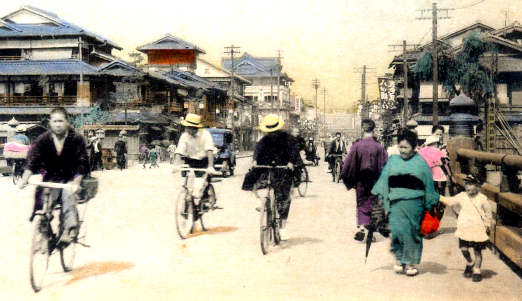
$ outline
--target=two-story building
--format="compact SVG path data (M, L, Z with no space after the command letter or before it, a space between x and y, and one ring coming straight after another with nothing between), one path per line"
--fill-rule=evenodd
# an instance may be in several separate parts
M258 114L257 118L259 119L268 114L278 114L286 123L291 124L290 120L297 121L298 118L291 118L299 115L295 110L294 102L290 95L290 89L293 81L282 69L281 61L276 57L255 57L245 52L241 57L237 58L232 67L232 60L228 58L223 58L221 64L222 68L231 71L233 67L234 73L252 82L250 86L245 87L244 95L248 102L252 102L258 109Z

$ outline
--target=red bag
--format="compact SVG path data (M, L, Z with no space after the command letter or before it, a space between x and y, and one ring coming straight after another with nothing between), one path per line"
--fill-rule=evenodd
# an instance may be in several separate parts
M426 211L421 222L421 230L420 228L421 233L426 235L434 233L438 230L440 225L439 221L435 212L430 211Z

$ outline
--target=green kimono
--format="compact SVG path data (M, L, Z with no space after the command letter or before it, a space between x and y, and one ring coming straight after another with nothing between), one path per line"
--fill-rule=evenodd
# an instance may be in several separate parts
M377 195L380 201L383 203L386 213L389 213L389 227L392 233L392 250L401 264L415 265L420 262L422 251L422 237L420 231L420 224L424 212L433 208L439 203L439 197L434 186L431 170L426 162L421 156L417 153L407 160L402 159L399 155L391 155L385 165L380 175L379 179L372 189L372 194Z

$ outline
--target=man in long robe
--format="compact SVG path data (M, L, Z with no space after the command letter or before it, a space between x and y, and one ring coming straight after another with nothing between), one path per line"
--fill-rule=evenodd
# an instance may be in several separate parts
M372 188L379 178L380 173L386 162L388 156L386 150L376 140L373 136L373 132L375 128L375 123L371 120L362 120L363 137L352 144L348 155L343 165L342 174L344 182L348 190L355 188L357 201L357 227L365 226L370 224L372 212L372 202L374 198L371 193ZM360 241L364 240L364 227L356 234L355 239ZM374 201L374 206L379 203Z

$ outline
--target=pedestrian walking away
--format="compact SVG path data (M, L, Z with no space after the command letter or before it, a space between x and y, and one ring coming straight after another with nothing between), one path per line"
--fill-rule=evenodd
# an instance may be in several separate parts
M348 190L355 188L356 192L357 227L361 230L355 234L355 240L361 241L365 238L364 228L360 229L363 226L369 227L372 215L372 201L374 198L371 193L372 188L377 181L387 159L387 153L383 146L381 146L373 136L373 132L375 128L375 123L371 120L367 119L362 121L363 137L352 144L348 155L343 165L342 173L344 182ZM384 220L384 212L382 207L374 201L374 218L372 226L372 231L378 229L383 235L387 236L388 234Z
M170 164L173 164L174 160L174 158L176 147L174 143L175 142L170 142L170 146L169 144L167 151L169 155L169 160Z
M140 158L143 162L143 166L144 170L146 168L146 164L150 162L149 153L149 148L145 145L147 144L142 144L142 145L139 150L140 154Z
M457 227L455 234L459 239L459 246L463 255L467 262L464 272L464 277L471 278L475 282L480 282L482 279L481 269L482 261L482 250L485 249L489 240L489 232L493 224L492 213L487 197L479 191L481 184L478 179L469 174L465 179L465 191L453 197L441 197L440 201L449 206L458 206L460 209L458 214ZM469 249L471 248L474 252L474 259L472 259Z
M127 148L126 143L124 140L124 136L120 134L117 142L115 143L114 150L116 154L116 158L117 164L119 169L122 170L126 168L126 164Z
M405 272L409 277L419 274L416 265L420 263L423 247L423 243L420 228L422 218L425 211L433 209L439 203L439 196L435 190L431 170L426 162L415 150L417 143L417 135L409 129L403 129L398 136L400 155L391 155L388 159L377 182L371 191L383 203L385 211L389 216L389 227L392 233L392 251L396 258L394 269L397 273Z

